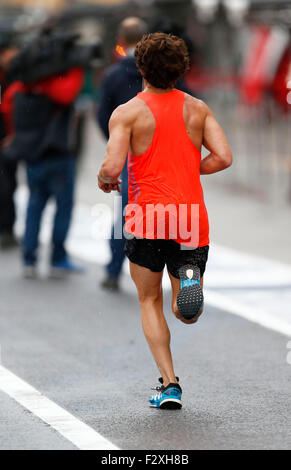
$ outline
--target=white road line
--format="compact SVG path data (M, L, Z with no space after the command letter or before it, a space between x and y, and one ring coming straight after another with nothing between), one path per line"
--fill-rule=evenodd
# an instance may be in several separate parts
M43 395L34 388L1 365L0 366L0 389L48 425L81 450L118 450L118 448L93 429L84 423Z
M254 307L243 304L227 296L205 288L205 303L209 305L222 310L225 312L242 317L252 322L271 330L282 334L288 337L291 337L291 324L277 317L275 312L272 314Z
M211 243L211 253L205 277L205 285L207 289L206 302L231 314L238 315L264 327L291 337L291 315L290 311L291 293L291 267L284 263L257 256ZM92 213L92 208L88 205L78 204L76 208L74 222L68 242L69 249L72 254L86 261L104 264L108 262L110 256L108 240L97 239L92 236L92 224L97 222ZM236 300L234 291L222 294L215 292L220 288L240 288L239 301ZM25 188L20 188L18 195L20 212L23 212L25 204ZM279 295L268 296L267 288L274 290L285 286L284 295ZM48 242L49 227L43 230L43 242ZM165 289L170 289L170 281L165 275L163 285ZM251 291L256 297L256 305L253 304L248 286L253 286ZM125 273L129 274L128 266L125 266ZM19 222L24 219L23 213L19 218ZM102 225L104 220L100 219L98 223ZM108 227L108 235L110 232L110 227ZM241 292L244 287L245 292Z

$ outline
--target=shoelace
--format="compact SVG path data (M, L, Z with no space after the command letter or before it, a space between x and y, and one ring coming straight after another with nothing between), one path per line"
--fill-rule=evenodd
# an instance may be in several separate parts
M158 392L156 395L153 395L153 399L156 400L157 400L162 397L162 392L163 392L165 388L162 384L162 386L154 387L156 388L152 388L150 389Z
M158 392L162 392L165 388L163 385L162 386L154 387L156 388L151 388L151 390L158 391Z

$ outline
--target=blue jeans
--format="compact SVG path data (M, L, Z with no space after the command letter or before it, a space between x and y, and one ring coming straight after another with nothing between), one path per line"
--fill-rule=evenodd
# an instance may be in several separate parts
M118 278L121 272L123 264L125 257L125 253L124 251L126 240L123 235L122 239L114 239L114 227L112 227L112 231L110 243L111 255L111 259L110 263L106 267L108 275ZM123 216L124 210L128 203L128 177L127 164L125 164L121 177L122 181L121 193L122 201L122 213L118 214L117 222L115 223L120 223L120 218L122 221L122 227L124 227L125 221L125 217Z
M42 215L45 207L49 199L52 197L56 200L56 210L52 238L52 263L56 263L64 260L67 256L64 244L69 230L71 220L73 205L73 199L75 176L75 160L69 156L67 157L46 159L35 164L27 164L27 178L30 194L27 212L25 233L23 241L23 260L26 265L31 265L35 264L37 257L38 240Z

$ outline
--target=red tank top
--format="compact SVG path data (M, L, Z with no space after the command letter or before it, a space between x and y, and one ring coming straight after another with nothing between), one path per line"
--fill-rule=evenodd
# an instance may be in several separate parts
M188 136L183 117L185 94L177 89L172 92L160 95L144 92L137 94L138 98L144 101L151 111L156 121L156 128L150 147L141 155L135 156L129 153L128 158L129 190L129 202L126 212L126 231L136 237L152 239L172 239L182 245L193 247L205 246L209 244L209 228L207 211L204 203L203 192L200 181L200 170L201 154Z

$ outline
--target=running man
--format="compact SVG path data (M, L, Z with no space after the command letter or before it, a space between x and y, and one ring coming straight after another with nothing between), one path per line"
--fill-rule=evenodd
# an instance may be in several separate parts
M203 311L203 277L208 256L209 242L209 225L199 174L211 174L223 170L232 164L232 154L225 135L206 104L174 88L176 82L189 69L189 58L184 41L180 38L162 33L146 34L137 45L135 52L138 67L144 79L144 91L114 111L109 124L110 137L105 158L98 175L98 185L106 193L119 189L120 176L128 154L129 186L129 203L127 207L126 230L128 237L125 250L130 262L130 272L137 289L141 309L143 330L149 346L161 375L160 381L161 385L150 399L150 406L165 409L181 408L182 389L175 374L170 346L170 333L163 310L162 275L166 265L172 286L172 310L177 318L187 324L195 324ZM202 144L211 152L201 160Z

